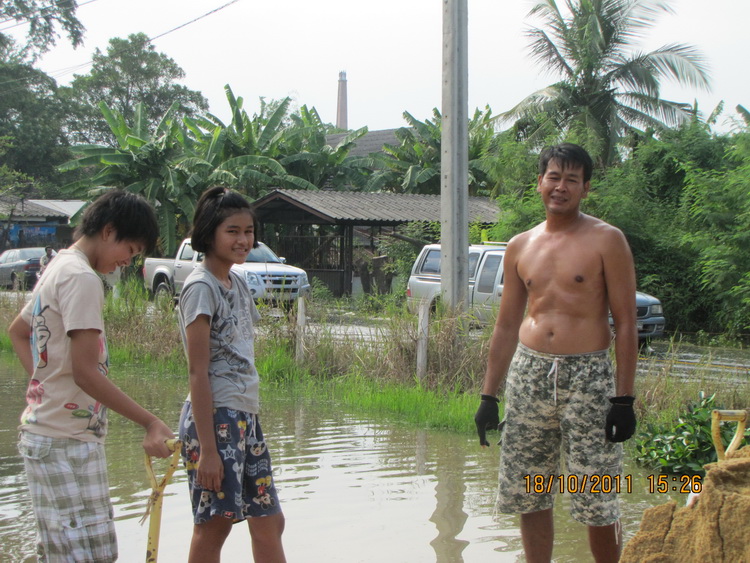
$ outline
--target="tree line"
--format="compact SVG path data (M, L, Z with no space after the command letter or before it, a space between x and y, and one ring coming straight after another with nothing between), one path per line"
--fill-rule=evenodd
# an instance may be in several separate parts
M536 193L536 157L543 146L565 140L584 145L597 160L594 188L583 209L616 225L626 233L635 254L640 289L662 298L671 328L691 332L722 333L736 337L750 332L750 129L750 114L740 105L729 115L734 124L728 132L715 132L722 106L705 116L696 106L660 98L659 86L665 79L700 88L710 84L702 54L691 45L669 45L644 53L634 48L658 16L669 11L669 3L661 0L568 0L561 6L554 0L540 0L529 13L540 25L528 28L529 52L539 66L558 79L501 114L488 108L477 109L469 120L469 194L496 198L500 210L497 224L485 231L472 227L472 237L506 240L544 218ZM204 96L177 83L185 74L173 59L157 51L143 33L110 40L106 53L95 51L90 70L63 86L34 66L37 56L55 42L55 25L65 30L71 43L81 43L83 30L70 3L47 5L31 0L0 0L0 17L31 23L26 44L19 46L0 33L0 192L19 196L92 198L102 190L117 187L139 192L155 204L159 214L162 253L171 254L188 227L198 195L211 184L224 183L255 199L277 187L438 194L440 190L441 114L436 108L424 119L404 112L405 126L396 131L396 142L369 156L354 156L349 153L368 128L350 131L333 147L325 137L338 131L313 109L289 100L261 100L260 109L251 116L228 84L225 89L230 118L226 123L210 112Z

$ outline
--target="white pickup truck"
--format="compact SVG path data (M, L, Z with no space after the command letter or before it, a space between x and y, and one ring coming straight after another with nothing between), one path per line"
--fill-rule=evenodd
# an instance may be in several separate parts
M481 245L470 245L469 250L469 278L468 299L471 310L478 322L486 324L494 323L503 291L503 273L502 264L506 246L505 242ZM415 261L407 286L407 303L410 310L416 312L420 302L426 302L433 308L440 297L441 289L441 244L431 244L424 247ZM651 338L663 336L666 323L661 302L656 297L640 292L636 292L636 310L639 339L645 341Z
M311 290L306 272L302 269L285 264L284 259L278 257L266 244L260 243L258 247L251 250L245 263L232 266L232 270L245 280L254 299L271 302L275 304L291 304L300 296L307 296ZM203 259L203 254L193 250L190 239L186 239L181 243L175 259L146 258L143 269L144 283L149 291L154 295L163 294L178 298L187 277Z

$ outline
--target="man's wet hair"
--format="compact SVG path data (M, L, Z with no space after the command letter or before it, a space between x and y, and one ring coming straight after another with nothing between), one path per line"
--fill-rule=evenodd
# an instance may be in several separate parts
M578 168L582 166L584 175L583 180L586 182L590 181L593 169L593 163L591 157L585 149L578 145L570 143L564 143L545 148L540 154L539 167L539 175L544 176L550 160L556 160L564 170L570 167Z
M83 236L93 237L98 234L109 224L115 229L115 241L127 240L141 243L144 248L144 254L152 253L156 245L159 235L159 229L157 219L152 207L143 197L136 194L118 189L114 189L106 192L85 209L80 223L75 232L75 240Z
M193 221L193 227L191 235L191 245L194 250L205 253L209 251L214 240L216 228L229 216L240 211L246 211L252 217L255 235L253 248L258 247L259 224L256 216L253 212L248 201L240 193L221 186L216 186L207 189L201 196L197 205Z

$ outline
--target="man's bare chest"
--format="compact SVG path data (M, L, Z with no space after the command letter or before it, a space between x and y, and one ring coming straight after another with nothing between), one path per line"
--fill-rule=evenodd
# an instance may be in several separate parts
M601 255L595 248L587 247L583 244L576 248L545 248L541 246L531 247L524 252L518 263L518 273L528 292L534 292L547 289L552 287L572 291L590 289L603 283L603 263Z

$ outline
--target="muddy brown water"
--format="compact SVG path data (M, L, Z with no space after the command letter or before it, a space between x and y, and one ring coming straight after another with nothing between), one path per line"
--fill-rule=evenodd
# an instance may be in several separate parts
M409 563L428 562L455 563L523 561L517 516L492 517L499 449L480 450L474 436L422 429L354 411L313 397L273 396L268 392L263 395L262 423L271 448L277 485L287 521L284 543L289 562L322 563ZM17 420L24 403L26 376L11 354L0 354L0 393L3 399L0 415L0 562L34 562L34 527L22 463L15 450ZM138 524L150 492L140 445L142 434L137 426L113 414L107 446L111 492L114 504L121 562L144 561L148 529ZM131 395L175 427L186 391L186 378L181 376L153 378L139 368L117 367L112 377ZM159 562L178 563L186 560L192 528L185 473L180 467L167 488L164 501ZM563 495L555 503L555 562L590 562L585 529L568 516L568 499ZM629 462L625 473L632 476L632 493L621 495L625 540L636 532L644 509L672 498L684 503L684 494L648 494L646 472ZM250 560L248 527L236 524L223 550L224 560Z

